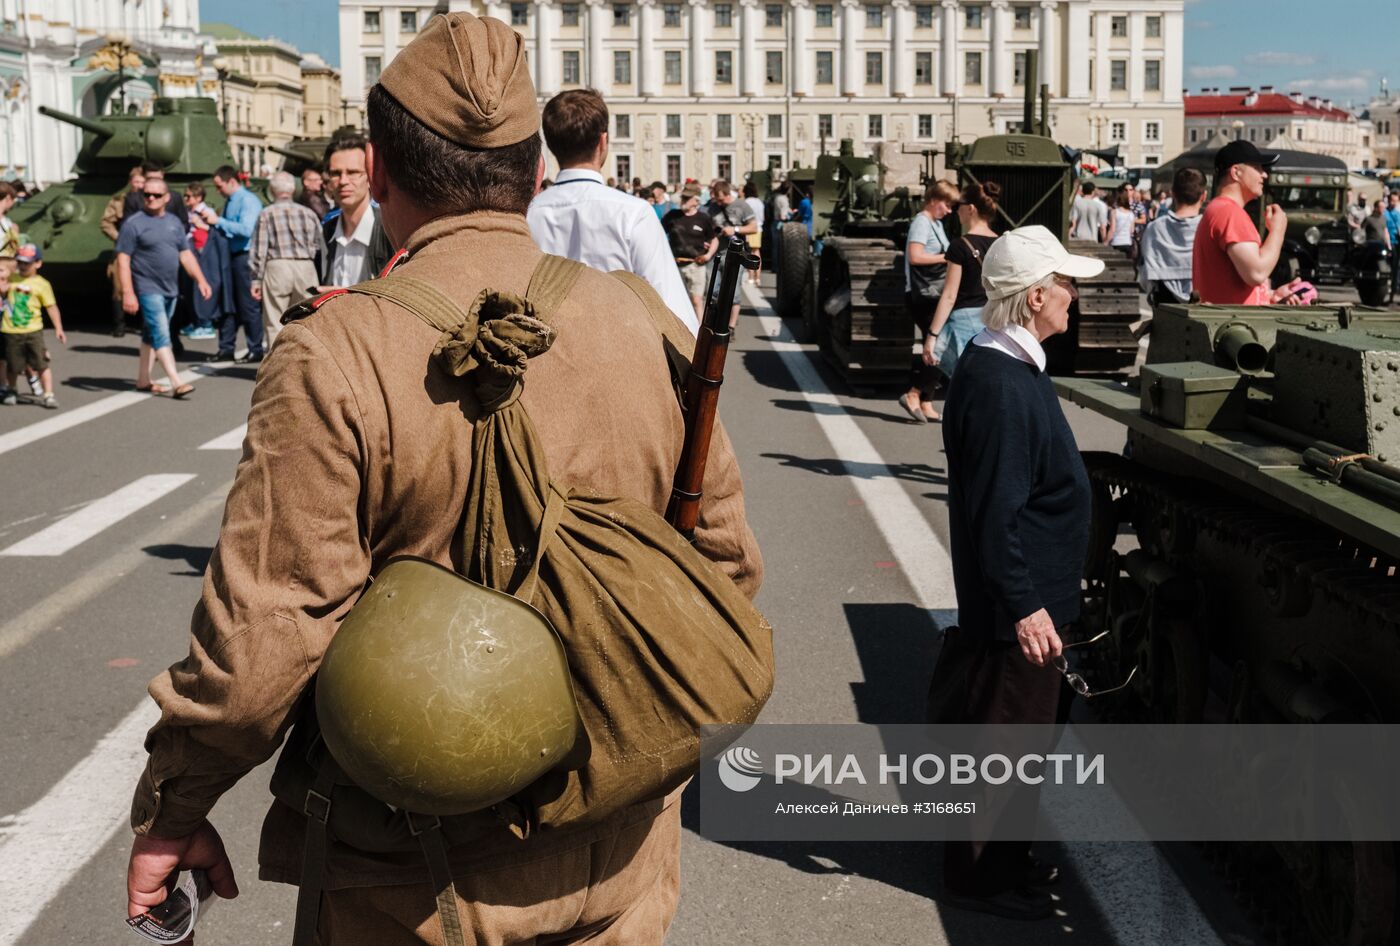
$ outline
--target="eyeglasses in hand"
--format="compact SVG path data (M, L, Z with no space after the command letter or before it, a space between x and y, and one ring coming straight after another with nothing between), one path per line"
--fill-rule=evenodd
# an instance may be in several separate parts
M1091 638L1063 646L1061 654L1051 658L1051 665L1064 676L1069 686L1082 697L1089 699L1121 691L1130 685L1139 667L1134 666L1123 683L1111 688L1096 691L1092 690L1088 682L1077 672L1070 670L1064 652L1073 648L1091 645L1101 640L1110 633L1107 629Z

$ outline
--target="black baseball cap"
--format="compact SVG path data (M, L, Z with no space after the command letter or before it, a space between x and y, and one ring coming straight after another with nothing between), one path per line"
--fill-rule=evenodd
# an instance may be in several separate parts
M1242 140L1234 140L1222 147L1215 156L1215 167L1218 173L1238 164L1246 164L1266 168L1273 166L1281 158L1278 153L1260 151L1253 143Z

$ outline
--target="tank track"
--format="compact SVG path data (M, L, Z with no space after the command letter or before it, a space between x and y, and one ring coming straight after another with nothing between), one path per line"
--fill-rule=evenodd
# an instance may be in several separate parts
M1159 474L1117 455L1086 453L1084 457L1096 496L1096 516L1106 501L1114 505L1112 536L1105 522L1096 523L1097 541L1112 544L1118 518L1128 512L1142 544L1155 560L1182 560L1203 537L1261 565L1261 576L1273 576L1265 589L1279 619L1318 613L1337 623L1349 621L1373 635L1400 633L1400 577L1395 564L1328 527L1247 503L1206 483ZM1351 845L1282 845L1210 842L1195 845L1269 942L1282 946L1386 946L1400 941L1400 917L1395 878L1397 847L1386 842ZM1106 722L1141 722L1156 718L1139 701L1124 699L1094 707ZM1238 692L1232 692L1225 718L1246 721L1255 718ZM1358 715L1390 721L1395 713L1378 707ZM1363 704L1377 705L1358 679L1352 680ZM1259 687L1246 684L1244 691L1266 700ZM1122 674L1122 665L1098 668L1108 674ZM1104 588L1102 574L1097 585L1091 575L1090 593ZM1108 600L1103 601L1104 618L1112 624ZM1237 668L1233 691L1242 682Z

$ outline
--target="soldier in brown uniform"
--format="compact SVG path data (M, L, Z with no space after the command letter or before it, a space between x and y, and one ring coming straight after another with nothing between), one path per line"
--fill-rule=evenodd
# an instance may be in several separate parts
M162 880L178 867L207 867L221 896L237 895L232 870L208 815L223 792L277 751L331 637L370 577L392 556L414 555L461 570L452 553L472 463L472 429L460 383L430 360L441 334L392 303L357 294L332 299L285 329L261 370L249 417L247 440L193 621L190 655L150 684L163 715L146 740L150 758L135 793L128 891L132 916L163 899ZM521 38L500 21L454 13L436 18L395 60L369 96L370 177L387 232L410 255L398 270L437 287L464 309L485 287L523 295L540 256L523 217L542 177L538 111ZM531 364L522 397L554 476L602 494L628 496L664 511L681 448L683 424L656 325L637 295L618 279L586 269L551 318L558 340ZM520 838L505 828L448 852L468 943L536 942L661 943L679 897L679 792L624 809L598 825ZM326 943L442 943L443 935L422 858L371 854L336 843L326 865L317 939ZM752 597L761 579L761 560L744 512L739 472L728 438L718 429L711 448L697 547ZM263 824L259 877L294 884L299 876L305 816L276 801Z

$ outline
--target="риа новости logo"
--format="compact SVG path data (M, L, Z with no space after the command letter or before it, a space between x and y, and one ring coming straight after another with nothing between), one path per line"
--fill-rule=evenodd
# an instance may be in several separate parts
M759 784L763 772L761 758L757 752L742 746L735 746L724 753L718 764L718 772L721 782L732 791L739 792L749 791Z

